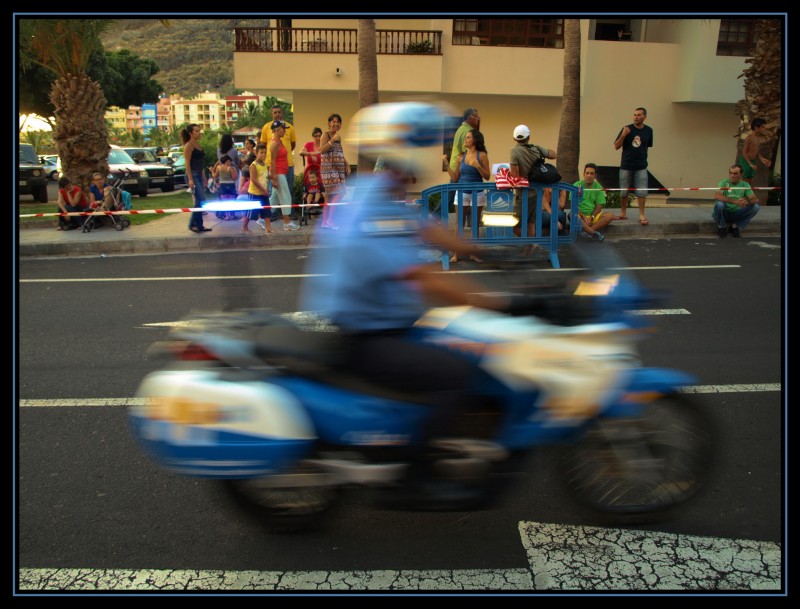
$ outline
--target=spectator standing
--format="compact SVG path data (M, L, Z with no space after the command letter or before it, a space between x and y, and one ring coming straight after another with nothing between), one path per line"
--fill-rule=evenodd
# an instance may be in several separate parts
M206 181L204 167L204 152L199 143L202 132L200 126L192 123L186 126L181 132L181 139L184 145L183 149L185 162L187 170L187 182L193 196L193 207L200 208L205 201L205 191ZM191 212L189 224L189 230L198 233L211 231L212 229L204 227L202 211Z
M320 145L322 135L322 131L320 127L315 127L312 131L312 140L305 143L299 154L303 159L305 167L303 181L304 186L309 183L308 175L312 171L316 171L318 175L321 170L321 162Z
M538 145L529 143L531 132L527 125L521 124L513 130L513 137L516 143L510 152L509 175L516 177L528 177L530 170L539 159L556 159L557 155L555 150L545 148ZM549 227L551 220L551 208L552 188L543 188L542 197L542 227ZM531 200L530 195L535 190L529 190L528 215L526 220L528 229L527 233L529 237L535 235L535 200ZM522 223L522 189L514 189L514 214ZM566 226L566 215L564 209L566 200L564 195L559 200L558 222L560 231ZM521 223L512 229L517 236L521 236Z
M239 172L229 155L222 155L218 162L215 176L219 181L219 190L218 194L220 199L235 199L237 196L237 186L239 179ZM222 213L222 220L236 220L235 212L229 210Z
M456 131L454 136L452 148L449 161L449 168L448 172L451 176L451 183L455 182L453 181L451 172L455 172L458 162L459 155L463 154L466 150L464 145L464 141L467 133L471 130L480 128L480 117L476 108L468 108L464 111L462 123ZM455 199L456 190L448 193L448 209L451 209Z
M613 219L620 220L627 220L627 208L631 185L636 188L635 194L638 200L640 226L650 224L645 215L645 204L648 191L648 149L653 146L653 129L643 123L647 116L646 108L640 107L635 109L633 117L633 123L622 128L613 143L616 150L622 149L621 161L619 174L620 196L620 214Z
M745 228L760 209L759 200L748 183L742 180L743 171L740 165L736 164L729 167L729 177L718 183L720 190L715 193L715 202L712 217L717 224L719 237L725 238L729 229L734 238L739 238L741 229Z
M466 135L464 140L465 152L459 155L455 171L451 170L448 164L448 171L452 182L466 184L481 183L491 176L490 165L483 135L478 129L471 129ZM464 192L461 197L464 208L464 218L465 226L472 218L473 196L472 192ZM474 216L476 222L480 224L483 208L486 202L486 195L485 191L476 192L475 203L476 212ZM450 262L458 262L457 254L453 254Z
M769 169L772 164L770 160L761 155L760 150L761 143L765 136L766 124L766 120L762 118L756 118L751 121L751 134L747 136L744 142L741 155L738 160L738 164L742 169L742 176L745 180L749 180L755 177L757 165L757 160L761 160L765 168ZM768 192L763 190L760 202L765 204Z
M605 237L601 231L613 220L613 214L603 210L606 200L605 193L600 183L596 181L597 166L593 163L586 163L582 179L573 184L580 189L582 196L578 214L581 220L583 233L591 238L602 242Z
M333 113L328 118L328 131L323 134L320 141L321 163L321 177L326 193L327 203L323 211L322 222L322 227L335 230L339 227L334 222L334 205L340 201L345 192L345 182L350 173L350 167L344 155L341 135L342 119L339 114Z
M217 149L217 156L218 160L227 155L231 160L234 167L237 171L237 180L240 161L239 155L235 147L232 135L228 133L224 133L220 137L219 147Z
M296 145L296 134L293 125L284 119L282 107L278 104L274 104L271 108L272 121L266 124L262 130L261 135L261 141L267 145L267 154L266 163L269 168L272 164L272 159L270 150L272 139L272 131L271 127L274 121L282 121L285 125L285 132L282 139L283 145L287 152L288 173L286 174L286 178L289 185L290 198L291 197L294 180L294 152ZM293 211L290 206L289 211L290 215L289 220L293 222ZM272 217L273 222L277 219L277 215Z
M282 140L285 134L286 126L282 120L275 120L272 124L273 139L270 145L270 152L272 163L268 172L272 185L272 193L270 199L270 207L274 209L276 205L282 208L284 225L282 230L289 231L299 230L299 226L292 218L292 196L287 182L288 170L288 152Z
M254 162L256 157L255 152L256 144L253 139L248 138L244 144L245 153L241 162L241 166L249 168L250 165Z
M248 192L251 201L259 201L261 208L252 210L244 214L242 232L247 233L251 232L248 225L251 219L256 220L258 225L262 227L267 233L272 233L270 225L271 216L269 205L267 182L267 178L269 169L266 164L266 145L260 142L256 147L256 159L251 165L249 169L249 179Z

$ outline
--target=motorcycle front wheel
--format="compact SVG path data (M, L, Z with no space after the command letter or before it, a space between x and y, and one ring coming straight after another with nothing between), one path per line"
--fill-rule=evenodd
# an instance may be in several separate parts
M339 488L329 483L328 475L312 464L302 463L292 471L285 474L260 478L238 480L223 480L224 488L239 506L252 515L269 528L278 532L291 532L313 528L319 525L323 516L334 504L338 498Z
M569 490L579 501L616 522L639 522L651 515L661 514L686 502L699 491L709 472L714 450L713 430L709 419L693 401L680 394L668 394L650 403L638 418L598 418L576 444L567 448L560 464L562 477Z

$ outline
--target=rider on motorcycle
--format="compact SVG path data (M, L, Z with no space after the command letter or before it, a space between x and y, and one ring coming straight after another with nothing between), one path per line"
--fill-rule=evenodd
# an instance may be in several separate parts
M434 447L434 440L451 435L459 412L483 399L465 392L477 375L487 374L478 365L446 347L418 341L409 336L410 329L429 306L468 305L504 311L509 303L504 296L482 293L484 287L458 275L443 273L437 263L431 261L431 245L466 256L479 254L476 245L461 240L435 222L423 220L417 207L407 205L401 196L412 175L420 176L421 148L440 144L445 117L437 106L408 102L372 106L359 111L353 122L361 156L373 160L382 157L385 171L358 179L351 198L340 212L340 230L320 233L309 263L310 278L303 287L303 308L329 318L348 338L346 368L385 387L419 394L419 402L432 408L418 445L409 448L411 485L424 486L426 497L457 500L470 494L465 488L437 479L430 464L442 452Z

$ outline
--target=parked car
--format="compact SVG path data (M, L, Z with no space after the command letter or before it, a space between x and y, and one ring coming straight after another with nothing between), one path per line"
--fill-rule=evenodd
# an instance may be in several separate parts
M19 143L18 152L18 186L17 193L20 195L32 195L37 202L44 203L48 203L47 182L48 178L46 169L40 161L33 146L27 143Z
M124 149L139 166L146 169L150 179L150 188L159 188L164 192L173 192L175 187L174 173L173 168L167 164L162 164L154 153L155 148L141 147L125 147Z
M175 184L181 186L185 186L188 184L186 176L186 168L184 155L180 155L172 160L172 168L174 172L174 176Z
M60 174L60 166L57 156L47 155L40 158L45 168L46 174L51 181L58 181Z
M150 178L147 170L135 163L129 154L123 149L116 145L112 145L107 161L109 165L109 181L115 181L121 178L126 173L130 174L124 179L123 188L127 191L133 194L137 194L141 197L146 197L150 186Z

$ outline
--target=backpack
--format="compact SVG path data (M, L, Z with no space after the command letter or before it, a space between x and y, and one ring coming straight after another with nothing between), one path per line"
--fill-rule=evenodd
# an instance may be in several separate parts
M561 181L561 177L555 166L540 159L531 168L528 175L529 182L533 182L549 184Z

